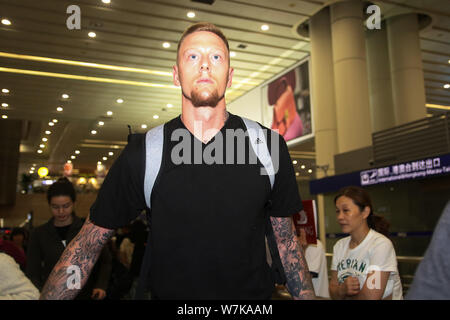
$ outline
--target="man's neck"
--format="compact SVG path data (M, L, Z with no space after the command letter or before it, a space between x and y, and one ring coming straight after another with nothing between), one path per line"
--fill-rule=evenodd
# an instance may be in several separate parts
M190 102L186 103L183 102L181 120L188 130L198 139L204 143L206 143L214 137L222 128L228 118L228 112L226 111L226 107L224 99L215 107L194 107Z

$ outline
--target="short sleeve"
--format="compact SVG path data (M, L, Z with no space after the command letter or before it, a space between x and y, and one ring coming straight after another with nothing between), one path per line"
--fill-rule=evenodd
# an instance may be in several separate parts
M145 152L145 135L136 135L130 141L110 169L100 189L96 200L90 209L90 220L95 224L102 227L110 229L115 229L126 225L138 216L146 207L144 193Z
M330 270L337 271L337 266L339 258L338 259L337 250L338 243L336 243L333 248L333 253L331 266Z
M270 139L278 139L278 146L270 150L276 174L273 189L271 193L271 208L269 215L273 217L287 217L297 213L303 209L293 166L288 150L288 148L284 138L274 131L270 130L270 135L268 141L273 141ZM268 142L269 148L272 148L272 142Z
M374 244L371 254L370 259L370 263L368 271L370 272L371 270L382 271L397 272L397 263L395 251L393 246L390 240L386 238L378 238Z

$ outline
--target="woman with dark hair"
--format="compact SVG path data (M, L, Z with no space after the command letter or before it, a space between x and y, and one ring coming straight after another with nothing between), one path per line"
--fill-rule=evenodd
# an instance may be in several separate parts
M329 287L331 299L369 299L373 300L386 299L402 299L402 288L398 271L396 255L392 242L386 237L389 225L382 217L374 215L369 194L363 188L351 186L340 190L334 200L336 208L337 220L341 227L343 232L350 235L338 241L333 248L333 256L331 270L331 278Z
M71 182L66 178L61 178L50 186L47 193L47 197L52 217L47 223L38 227L32 232L29 243L27 253L27 259L26 274L36 287L41 290L54 266L56 265L65 248L74 237L78 234L84 223L84 219L77 216L74 211L74 204L76 200L76 192ZM103 299L106 295L106 290L111 271L111 255L107 248L104 248L86 286L85 286L76 299Z

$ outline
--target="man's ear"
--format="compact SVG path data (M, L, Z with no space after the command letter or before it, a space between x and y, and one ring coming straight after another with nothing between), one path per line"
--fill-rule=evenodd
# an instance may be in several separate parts
M230 88L232 84L232 79L234 72L234 70L231 66L229 69L228 80L227 84L227 88Z
M174 65L173 68L173 82L175 86L181 86L181 84L179 78L178 69L177 65Z

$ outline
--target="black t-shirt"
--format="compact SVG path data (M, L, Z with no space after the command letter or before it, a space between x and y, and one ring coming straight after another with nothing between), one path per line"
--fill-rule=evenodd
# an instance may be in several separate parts
M162 164L151 197L151 238L148 244L151 250L150 277L152 295L162 299L268 299L273 292L273 279L266 259L265 240L266 204L271 201L270 217L288 217L300 211L302 206L292 164L285 141L282 137L267 128L267 141L271 142L271 135L278 139L279 151L279 167L272 191L268 176L261 174L262 165L248 160L253 151L247 137L245 141L246 164L236 164L239 144L235 144L233 164L227 164L227 130L246 129L241 117L230 114L220 133L223 140L223 164L175 164L172 160L172 151L181 141L171 141L172 133L177 129L186 129L179 116L164 125L164 143ZM110 170L91 209L90 219L97 225L112 229L126 225L146 207L143 188L145 165L145 138L132 139ZM196 142L205 151L217 138L219 134L206 144L200 142L189 132L192 150ZM195 160L193 150L190 159Z
M64 244L67 239L67 234L71 226L72 225L69 225L60 227L55 226L55 229L62 241L64 241Z

